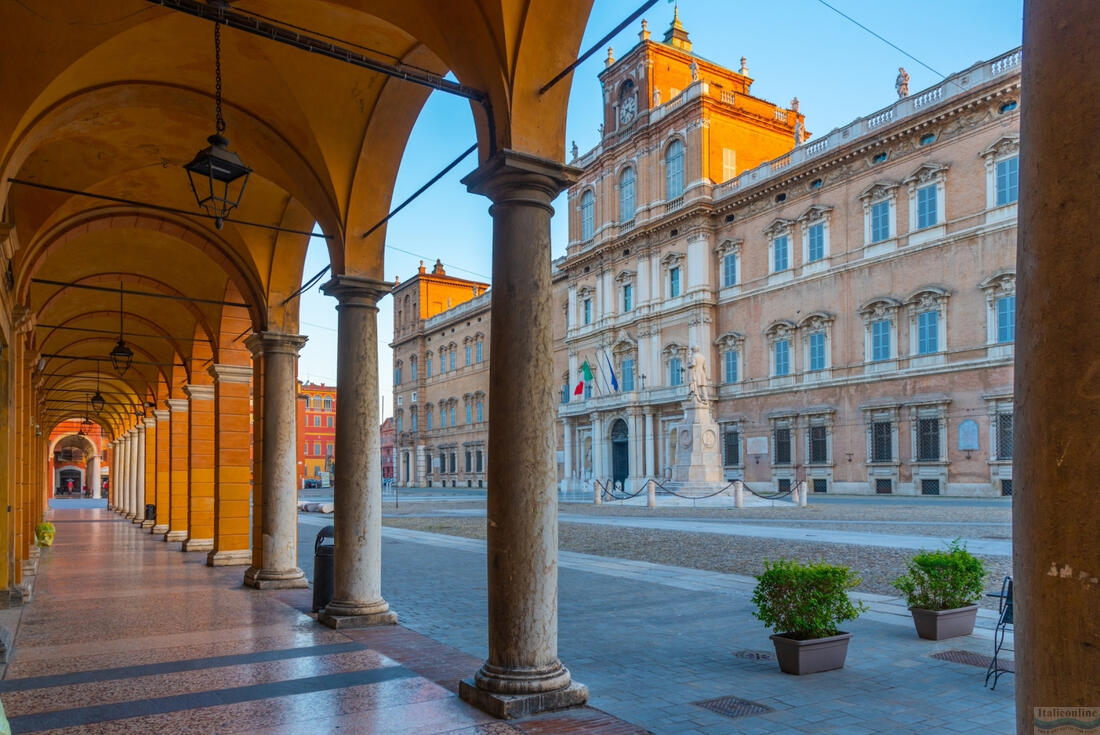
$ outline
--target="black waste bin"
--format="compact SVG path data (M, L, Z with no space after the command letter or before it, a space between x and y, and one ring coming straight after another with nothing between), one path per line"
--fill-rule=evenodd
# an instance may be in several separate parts
M334 527L330 525L324 527L318 532L315 542L315 556L313 582L313 601L312 612L319 612L330 602L333 596L334 584ZM331 542L325 543L326 538Z
M145 504L145 520L156 521L156 504Z

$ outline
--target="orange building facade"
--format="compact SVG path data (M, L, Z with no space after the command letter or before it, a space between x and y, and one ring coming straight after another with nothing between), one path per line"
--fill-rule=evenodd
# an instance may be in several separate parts
M298 439L298 454L297 461L299 489L306 487L307 481L310 487L331 486L331 474L333 470L335 443L336 387L308 382L299 382L297 395Z

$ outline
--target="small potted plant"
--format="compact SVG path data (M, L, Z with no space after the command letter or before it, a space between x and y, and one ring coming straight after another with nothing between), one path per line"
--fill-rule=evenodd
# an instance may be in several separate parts
M780 669L786 673L799 675L843 668L851 633L838 630L839 623L856 619L866 608L862 602L853 602L847 593L861 581L848 567L820 562L803 564L792 560L780 560L775 562L765 561L765 572L756 576L757 584L753 592L754 616L775 632L771 637Z
M36 525L35 530L36 542L39 547L48 547L52 545L55 533L55 528L53 524L49 522L44 522Z
M918 635L922 638L936 640L971 634L974 628L978 606L976 602L982 596L986 574L983 562L971 554L956 540L943 551L921 551L907 562L907 573L897 578L893 584L904 596L911 612Z

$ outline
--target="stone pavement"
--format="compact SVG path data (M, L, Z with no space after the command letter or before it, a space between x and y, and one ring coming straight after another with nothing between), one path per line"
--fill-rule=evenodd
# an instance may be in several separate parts
M868 596L873 610L847 627L854 633L845 669L801 678L780 673L773 660L768 632L752 617L748 596L752 581L742 577L565 552L560 560L559 647L562 660L590 691L591 705L660 735L744 733L841 733L848 735L879 733L1008 733L1014 729L1013 676L1003 677L995 692L983 688L984 669L932 658L933 653L960 649L983 655L991 653L990 616L983 616L979 635L940 642L918 640L902 607L890 598ZM407 627L480 660L486 653L486 596L484 544L480 541L385 527L383 557L383 593ZM694 703L731 696L762 705L774 711L731 719ZM303 541L325 520L302 517L300 523Z
M455 695L455 680L472 672L481 660L398 626L346 633L323 628L309 614L310 590L260 591L242 587L242 567L207 568L204 553L181 553L179 543L167 544L105 509L55 509L50 517L58 529L54 547L42 551L33 597L18 613L13 660L5 667L0 694L14 733L172 735L179 733L422 735L553 735L571 733L642 735L642 729L589 707L504 723L468 706Z

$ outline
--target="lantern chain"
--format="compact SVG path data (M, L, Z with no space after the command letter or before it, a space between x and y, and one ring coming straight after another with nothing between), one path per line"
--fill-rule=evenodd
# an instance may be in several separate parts
M219 135L223 133L226 126L222 114L222 88L221 65L220 42L220 34L221 22L214 23L215 57L216 87L216 130Z

